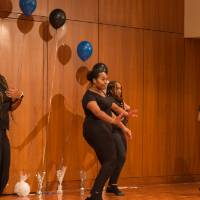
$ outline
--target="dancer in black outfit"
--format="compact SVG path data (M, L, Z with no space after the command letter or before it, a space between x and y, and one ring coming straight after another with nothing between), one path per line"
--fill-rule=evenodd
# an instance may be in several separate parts
M18 90L14 88L9 88L6 80L0 73L0 194L2 193L8 181L9 177L10 157L10 146L8 138L6 132L9 128L9 111L13 111L14 110L19 106L21 102L23 97L23 93Z
M115 144L117 152L117 162L114 169L113 173L109 179L108 188L107 186L106 192L109 193L113 193L118 196L123 196L124 194L123 192L119 190L117 186L117 182L126 159L127 143L127 141L123 132L118 126L114 125L113 124L113 129L112 131ZM119 106L123 109L129 112L130 110L130 106L125 103L122 96L122 87L120 83L116 81L110 81L107 86L107 94L106 94L110 99L111 102L113 102ZM127 125L128 120L125 116L122 121L124 125ZM119 113L114 110L112 110L113 114L114 113L117 117ZM138 112L136 110L130 112L133 112L134 116L137 116L136 112Z
M83 128L83 135L88 143L94 150L100 163L101 163L101 168L96 178L93 186L91 192L91 196L85 200L102 200L102 194L103 188L105 184L108 179L112 175L116 165L117 161L117 153L115 143L112 136L112 125L114 124L122 129L126 134L131 135L131 131L121 122L122 115L128 116L127 112L112 102L107 98L103 92L106 86L107 82L107 74L108 70L105 64L97 63L89 73L88 72L87 78L91 83L91 87L87 90L82 100L82 105L86 116L84 121ZM117 117L112 117L111 108L117 112L121 114Z

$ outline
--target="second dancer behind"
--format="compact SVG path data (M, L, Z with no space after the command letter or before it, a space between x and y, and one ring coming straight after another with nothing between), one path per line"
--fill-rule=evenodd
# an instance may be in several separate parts
M127 141L122 129L115 125L113 125L112 134L116 148L117 152L117 160L115 168L110 178L109 179L108 186L106 190L107 193L113 193L118 196L122 196L125 194L121 191L120 191L117 185L118 179L125 162L126 158L127 146ZM122 87L120 83L116 81L110 81L107 86L107 90L106 94L110 99L110 101L116 104L126 111L128 112L132 112L133 116L137 117L137 110L134 110L130 111L130 106L125 103L123 99L122 92ZM128 120L124 116L122 121L124 125L127 125ZM117 117L119 113L112 109L112 111Z

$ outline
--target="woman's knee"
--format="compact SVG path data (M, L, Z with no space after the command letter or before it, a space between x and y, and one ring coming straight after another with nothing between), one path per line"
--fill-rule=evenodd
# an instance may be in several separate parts
M126 159L126 154L124 153L125 154L120 154L118 157L117 162L122 165L125 163Z
M116 157L113 158L105 162L104 165L107 169L109 171L113 171L114 170L117 163L117 161Z

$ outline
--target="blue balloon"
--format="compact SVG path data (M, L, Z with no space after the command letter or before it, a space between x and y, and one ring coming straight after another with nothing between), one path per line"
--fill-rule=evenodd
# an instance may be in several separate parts
M77 48L77 53L79 57L82 61L86 61L92 54L93 50L93 48L90 42L86 41L81 41L83 42L80 42Z
M20 0L19 5L24 15L29 16L31 15L36 8L37 4L36 0Z

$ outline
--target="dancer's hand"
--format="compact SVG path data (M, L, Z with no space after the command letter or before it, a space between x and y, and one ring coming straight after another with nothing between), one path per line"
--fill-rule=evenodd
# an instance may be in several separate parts
M6 90L6 95L11 98L13 99L11 100L19 99L23 96L23 92L15 88L8 88L7 92Z
M122 123L121 122L122 119L124 115L122 112L121 115L120 113L117 117L116 116L114 120L114 124L121 128Z
M133 109L128 112L128 116L126 117L138 117L138 110L137 109Z
M115 125L116 125L120 128L121 128L124 133L130 138L128 139L132 139L132 133L130 129L129 129L125 126L124 125L121 121L123 116L123 113L122 113L116 117L114 121L115 121Z
M122 130L123 130L123 132L127 135L129 139L132 139L132 133L130 129L128 129L125 125Z
M124 108L128 113L130 111L131 107L127 104L124 102Z

